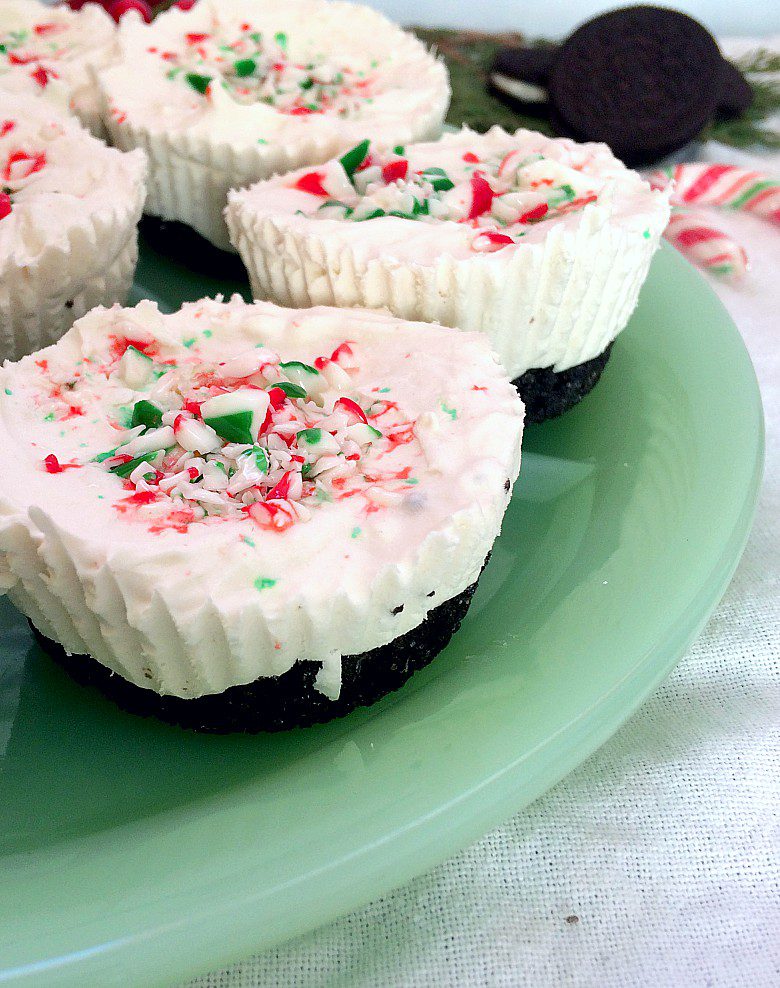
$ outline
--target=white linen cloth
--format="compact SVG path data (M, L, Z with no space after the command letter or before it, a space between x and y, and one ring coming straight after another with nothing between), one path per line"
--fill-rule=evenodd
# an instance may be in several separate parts
M753 268L739 288L712 282L740 328L756 368L764 400L767 430L766 472L755 525L734 580L702 635L666 682L616 736L547 795L472 846L419 879L351 915L274 950L195 980L190 988L247 988L253 986L356 988L439 986L564 986L684 988L768 988L780 985L780 314L780 231L752 217L712 210L713 223L736 237L748 249ZM708 160L743 162L746 156L710 144L702 152ZM780 174L780 155L745 162Z

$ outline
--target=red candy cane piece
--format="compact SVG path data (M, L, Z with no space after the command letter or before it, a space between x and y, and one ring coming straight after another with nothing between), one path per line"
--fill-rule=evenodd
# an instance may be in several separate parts
M664 235L669 242L693 263L719 276L738 278L744 275L748 267L747 257L743 248L721 231L709 225L708 221L691 212L683 210L674 210Z
M471 177L471 186L472 200L470 210L468 216L469 220L475 219L491 209L492 202L496 194L491 187L485 178L482 172L474 172Z
M362 408L352 399L345 397L340 397L335 403L334 408L344 412L358 421L367 424L367 418Z
M483 231L473 240L472 247L475 251L482 252L494 252L515 243L512 237L508 235L493 231Z
M389 162L382 167L382 177L386 184L390 184L396 181L405 179L408 172L408 161L404 159Z
M329 194L322 184L324 174L317 172L309 172L299 177L294 184L293 188L324 198L328 198Z
M8 158L2 176L5 181L16 181L25 179L44 168L46 164L46 153L32 154L22 151L18 151L11 154Z
M0 193L0 220L3 219L11 213L12 209L12 203L10 197L7 193Z

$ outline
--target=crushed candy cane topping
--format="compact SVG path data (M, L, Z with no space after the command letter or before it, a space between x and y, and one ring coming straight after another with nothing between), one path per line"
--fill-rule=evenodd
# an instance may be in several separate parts
M27 28L0 32L0 77L9 72L26 72L40 89L45 89L52 79L60 79L58 64L80 53L84 48L86 39L76 28L76 19L70 22L58 17L57 19L36 21Z
M167 77L181 82L208 100L213 86L219 84L240 104L265 103L282 113L300 116L325 113L346 117L356 114L364 102L371 102L375 87L374 74L321 58L303 63L289 57L287 36L282 31L270 36L257 31L250 22L244 22L228 33L227 26L213 32L198 31L184 34L176 50L151 47L149 51L164 60L168 66Z
M43 172L47 164L47 154L38 141L34 146L28 141L19 143L16 139L17 121L10 119L0 120L0 220L11 214L15 200L31 185L34 187L36 176ZM56 124L51 124L49 130L53 133L59 130Z
M517 243L530 226L578 210L599 198L591 178L581 171L541 155L520 150L482 158L470 151L462 155L463 167L451 174L439 166L413 170L400 145L391 153L377 152L366 139L339 159L298 176L291 187L324 200L308 215L321 219L349 220L355 222L378 220L388 216L430 223L447 221L470 225L476 231L471 246L476 252L492 252Z
M136 513L151 524L152 533L168 529L185 532L191 523L234 519L247 520L263 528L280 531L310 518L313 506L352 497L369 514L408 495L417 481L410 468L382 469L382 456L402 445L415 442L414 424L385 393L390 389L373 388L370 394L361 393L352 381L358 370L352 348L347 340L312 364L283 358L262 344L219 363L208 363L195 353L175 361L161 358L156 342L113 337L108 361L87 358L67 381L55 381L46 359L36 364L50 383L47 400L39 405L47 421L58 423L84 415L95 394L91 381L105 379L126 401L110 407L111 424L117 431L117 445L79 462L61 463L52 453L43 458L43 468L54 475L92 463L119 479L128 493L115 504L120 514Z

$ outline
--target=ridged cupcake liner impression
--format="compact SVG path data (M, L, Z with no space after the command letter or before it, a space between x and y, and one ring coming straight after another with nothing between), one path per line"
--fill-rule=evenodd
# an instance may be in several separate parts
M495 540L519 468L522 404L482 339L435 326L405 323L375 312L322 310L291 311L235 299L227 304L206 300L164 317L151 302L126 310L96 310L78 322L57 345L0 370L0 446L19 466L0 486L0 586L40 632L73 655L89 655L128 682L161 696L196 698L286 673L301 659L317 663L316 690L335 701L341 690L343 656L358 656L394 641L421 625L430 611L473 586ZM259 428L254 445L242 446L236 428ZM71 381L64 407L59 381ZM291 446L273 438L286 430ZM85 413L69 418L73 404Z
M94 71L109 65L116 57L118 50L115 22L98 3L86 3L77 11L63 4L53 5L27 0L0 0L0 92L39 97L76 114L95 136L104 137L100 100L94 82Z
M0 196L0 359L15 359L56 341L77 319L95 306L124 302L131 286L137 259L137 225L144 204L146 161L141 151L126 155L94 138L72 118L64 117L45 102L31 96L1 96L0 170L5 191Z
M247 267L254 295L292 306L327 304L384 308L403 318L431 321L486 334L513 379L536 367L564 371L599 356L627 323L668 217L668 201L613 158L604 145L580 145L521 130L512 136L495 127L484 136L466 130L434 142L394 150L368 148L366 160L350 181L359 183L362 170L375 184L350 190L334 161L321 170L300 170L230 194L226 216L232 239ZM322 190L312 183L311 172L322 175ZM519 176L514 187L505 176L508 169ZM503 180L511 205L504 208Z
M244 186L270 175L327 160L348 148L368 132L393 144L438 137L451 95L445 68L420 42L368 8L335 0L273 0L260 6L250 0L201 0L190 12L172 8L148 26L131 17L124 18L119 31L124 60L99 75L106 122L113 144L126 150L140 146L148 153L151 164L147 212L165 219L185 222L221 249L233 251L222 214L229 189Z

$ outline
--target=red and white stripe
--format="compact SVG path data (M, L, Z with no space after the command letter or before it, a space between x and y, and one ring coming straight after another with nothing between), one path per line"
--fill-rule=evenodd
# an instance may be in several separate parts
M717 275L738 278L744 275L748 267L748 260L744 249L726 234L710 225L708 221L695 213L687 210L675 209L666 228L664 235L671 244L693 263Z
M665 187L670 181L674 182L673 202L682 205L694 204L720 206L752 213L772 222L780 223L780 183L764 173L731 165L698 163L683 163L671 168L655 172L649 177L653 187Z

